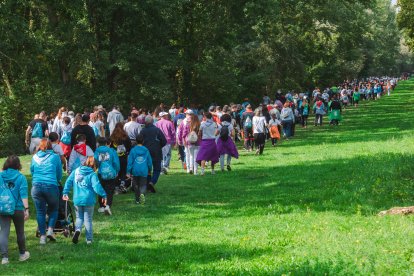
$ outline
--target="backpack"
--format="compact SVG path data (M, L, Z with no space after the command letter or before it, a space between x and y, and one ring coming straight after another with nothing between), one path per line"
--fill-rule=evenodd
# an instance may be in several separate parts
M108 152L104 152L99 154L98 158L99 164L100 162L99 169L99 173L101 176L103 180L108 180L115 179L117 175L116 171L113 167L111 163L110 153Z
M198 140L198 136L196 132L195 131L191 131L187 137L187 142L191 144L196 144Z
M71 133L70 131L66 131L64 130L62 134L61 141L62 143L66 145L70 145L71 143Z
M100 136L100 132L98 128L97 128L95 124L93 124L92 128L94 132L95 137L99 137Z
M307 104L304 108L303 106L303 110L302 115L306 116L309 115L309 108Z
M126 147L124 146L126 145L120 144L122 145L118 145L114 143L115 144L113 144L116 149L116 151L119 157L125 156L127 151Z
M223 141L227 141L229 137L229 127L224 125L221 128L220 132L219 136L220 134L220 139Z
M245 121L244 127L248 129L252 128L252 121L250 117L251 116L247 116L246 120Z
M0 187L0 215L12 215L14 214L17 202L16 198L14 196L11 191L9 187L8 188L4 182Z
M32 131L32 138L43 138L43 132L42 123L38 122L35 125L34 129Z

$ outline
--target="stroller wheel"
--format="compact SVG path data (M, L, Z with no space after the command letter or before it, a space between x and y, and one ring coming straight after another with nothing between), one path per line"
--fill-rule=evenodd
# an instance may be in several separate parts
M36 234L35 234L37 238L40 238L40 234L39 230L36 230Z

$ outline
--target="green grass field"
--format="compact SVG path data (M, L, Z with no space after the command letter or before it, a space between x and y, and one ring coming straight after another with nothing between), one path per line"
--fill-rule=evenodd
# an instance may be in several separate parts
M147 197L146 206L135 206L132 194L115 196L112 217L106 217L96 212L94 222L94 245L86 246L83 234L79 245L72 245L71 240L60 236L57 243L40 246L34 235L36 227L34 208L31 204L31 218L26 227L27 247L33 256L27 263L19 263L14 231L10 238L10 266L0 268L0 275L66 275L136 275L140 274L265 275L351 275L406 275L414 273L414 216L377 216L377 212L396 206L414 206L413 152L414 148L414 80L400 83L394 94L378 101L364 102L358 109L352 108L345 111L343 124L338 127L325 126L318 128L311 126L306 130L298 129L296 137L272 149L268 143L264 155L260 157L241 151L241 159L234 161L232 172L219 173L213 176L208 173L204 177L186 175L178 168L177 153L174 153L174 168L168 176L163 176L157 185L158 193ZM30 157L24 157L24 173L28 173Z

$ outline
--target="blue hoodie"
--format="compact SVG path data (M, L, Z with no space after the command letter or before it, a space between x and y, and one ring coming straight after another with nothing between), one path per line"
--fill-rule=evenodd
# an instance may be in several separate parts
M28 197L28 185L26 177L18 171L13 169L7 169L0 174L1 178L6 186L8 185L14 197L17 201L16 208L15 210L23 210L25 209L23 204L22 199L27 199ZM12 185L8 184L11 183Z
M95 205L96 201L96 197L95 193L99 195L103 198L106 198L106 194L103 188L100 183L97 175L92 168L85 166L81 166L72 172L66 181L65 186L63 191L63 195L68 195L73 185L73 200L75 206L91 206Z
M103 154L105 155L105 158L109 158L112 166L116 172L116 174L118 174L120 170L120 163L118 155L114 149L107 146L99 146L95 152L94 156L95 160L98 170L98 174L102 173L101 172L100 163L100 155ZM107 153L108 155L105 154Z
M32 183L35 184L58 185L58 184L62 177L62 165L60 157L51 150L44 151L40 151L35 154L32 159L30 170L32 175Z
M135 176L147 177L149 173L152 169L152 159L149 150L144 146L138 145L134 147L133 148L128 156L128 160L127 173L131 174Z

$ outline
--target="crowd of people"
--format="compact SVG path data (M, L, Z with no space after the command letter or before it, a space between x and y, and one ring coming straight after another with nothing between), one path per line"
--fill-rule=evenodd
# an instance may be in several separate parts
M89 245L93 239L92 219L97 195L99 204L98 212L111 216L115 194L133 191L135 204L145 204L147 192L153 193L160 176L169 173L173 147L177 149L182 169L188 174L204 176L208 167L214 176L217 162L222 172L232 170L232 158L240 158L236 142L243 142L244 150L260 155L264 152L266 141L270 140L272 146L276 146L282 138L289 140L294 136L296 127L307 128L309 116L314 115L314 126L321 127L327 114L330 125L339 125L342 119L342 111L351 106L358 107L360 101L380 99L384 95L390 95L397 84L398 79L385 77L344 82L340 85L327 88L322 91L318 88L301 93L277 91L273 99L265 94L256 109L247 97L242 103L220 106L213 104L206 110L200 107L189 107L172 105L169 109L162 103L151 112L144 108L133 108L126 117L117 105L108 113L103 106L97 106L91 111L76 114L65 107L61 107L55 115L41 111L29 124L26 131L26 145L33 156L30 169L32 177L32 198L34 203L41 245L56 240L54 229L58 214L59 200L67 201L71 192L76 214L75 232L72 238L73 243L78 243L83 224L86 230L86 241ZM0 203L0 246L3 265L8 263L8 239L11 221L15 224L21 262L31 257L25 246L24 221L29 218L28 187L26 177L20 173L22 167L18 157L13 155L7 158L0 176L0 195L8 196L9 204ZM68 173L67 181L61 186L63 171Z

